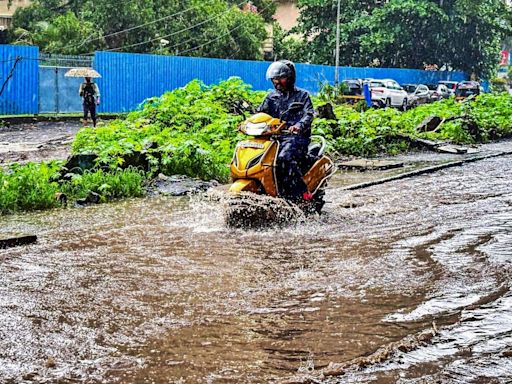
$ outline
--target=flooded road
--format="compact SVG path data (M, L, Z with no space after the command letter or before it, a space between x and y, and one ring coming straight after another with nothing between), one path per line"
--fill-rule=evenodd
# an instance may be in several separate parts
M512 155L489 159L409 179L399 180L356 191L344 191L341 179L327 190L325 216L295 226L257 231L230 230L224 226L222 206L197 198L156 198L126 201L81 209L60 210L0 218L0 232L38 233L39 242L32 246L0 251L0 383L263 383L290 380L330 383L501 383L512 381L512 295L510 288L512 265ZM407 350L392 350L384 360L345 370L340 376L322 377L318 374L331 362L347 364L422 331L436 328L436 336Z

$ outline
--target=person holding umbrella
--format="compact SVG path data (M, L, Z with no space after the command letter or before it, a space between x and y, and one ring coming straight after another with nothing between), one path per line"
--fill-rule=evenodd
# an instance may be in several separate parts
M90 77L85 77L85 81L80 85L79 94L83 100L84 121L83 122L86 126L88 122L88 118L89 112L93 122L93 126L96 127L96 105L100 105L100 93L99 88L96 83L92 82Z
M102 76L98 72L91 68L72 68L64 75L67 77L84 77L84 82L80 85L79 92L79 96L82 97L83 105L83 121L84 127L88 122L88 117L90 113L94 128L97 120L96 111L96 106L100 104L100 94L99 87L92 80L92 78L98 78Z

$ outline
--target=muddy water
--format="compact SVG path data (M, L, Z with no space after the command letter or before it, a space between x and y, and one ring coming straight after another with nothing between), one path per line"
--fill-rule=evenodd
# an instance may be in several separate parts
M348 193L335 185L328 190L325 216L283 229L241 231L224 228L221 205L197 199L160 198L128 201L95 207L0 218L0 232L38 233L40 241L34 246L0 251L0 382L20 383L266 383L318 372L330 362L345 363L432 327L433 321L439 333L431 340L407 352L396 351L383 361L358 370L346 370L342 376L314 380L327 383L423 383L446 382L498 383L512 381L512 294L509 289L512 267L512 185L509 181L512 170L512 157L500 157ZM342 208L352 201L354 208Z

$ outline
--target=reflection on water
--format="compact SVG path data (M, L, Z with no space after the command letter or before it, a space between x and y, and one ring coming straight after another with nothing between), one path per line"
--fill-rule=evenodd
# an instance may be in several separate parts
M62 210L1 218L0 232L38 233L37 245L0 251L0 382L25 382L222 383L263 382L316 372L331 362L346 362L430 327L434 321L440 332L431 342L406 353L398 352L385 362L335 378L324 378L324 382L500 382L512 379L510 348L512 335L511 298L509 290L511 250L512 189L506 176L512 169L510 157L492 159L412 179L402 180L354 192L334 188L328 189L325 215L305 223L278 229L267 228L257 231L225 228L222 205L195 198L160 198L127 201L82 209ZM354 208L343 208L349 200Z

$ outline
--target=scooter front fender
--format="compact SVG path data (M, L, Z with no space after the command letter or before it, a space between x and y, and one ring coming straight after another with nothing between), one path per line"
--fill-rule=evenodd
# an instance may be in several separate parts
M230 193L251 192L256 193L260 192L260 189L256 181L251 179L239 179L235 181L234 181L232 185L230 186L229 191Z

